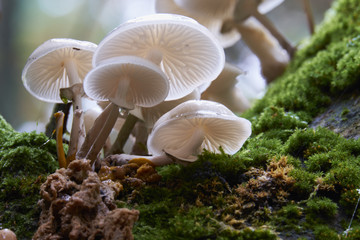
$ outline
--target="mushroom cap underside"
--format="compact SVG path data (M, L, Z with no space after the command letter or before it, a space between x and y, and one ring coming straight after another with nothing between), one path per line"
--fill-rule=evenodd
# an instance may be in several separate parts
M209 101L201 100L190 100L180 105L164 115L155 123L153 130L149 136L148 143L148 150L154 155L160 155L164 152L175 150L178 152L189 140L197 129L202 129L204 138L199 149L201 151L205 149L212 152L219 153L220 146L226 154L235 154L251 134L251 123L246 119L238 117L221 104ZM200 110L198 108L202 101L208 106ZM209 105L213 105L219 107L219 111L210 109ZM196 107L189 111L182 111L190 108L194 103Z
M95 100L101 101L110 100L121 108L132 109L136 106L149 107L157 105L164 100L168 93L169 88L168 79L158 66L147 60L134 56L123 56L105 60L99 65L89 72L84 81L84 90L89 97Z
M25 87L33 96L43 101L61 103L62 101L60 97L60 89L70 87L69 77L66 70L65 63L67 61L71 61L75 66L80 81L83 80L92 67L92 57L97 45L90 42L71 39L50 39L39 46L29 57L22 73L22 80Z

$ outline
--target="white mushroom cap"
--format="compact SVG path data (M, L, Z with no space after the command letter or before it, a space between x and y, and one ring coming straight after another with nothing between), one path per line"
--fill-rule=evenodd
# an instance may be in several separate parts
M223 49L219 43L207 29L192 19L187 17L173 14L155 14L134 19L121 25L108 34L100 43L94 55L93 61L93 65L97 66L102 60L117 56L132 55L148 59L159 65L170 80L170 90L166 100L172 100L180 98L190 93L197 87L205 82L214 80L222 70L225 61L225 57Z
M109 100L120 107L128 109L133 109L135 106L150 107L160 103L164 100L168 93L169 87L168 79L158 66L147 60L134 56L123 56L107 59L105 60L99 65L89 72L84 80L84 90L89 97L99 101Z
M92 57L97 45L90 42L71 39L58 38L48 40L41 45L30 55L22 73L22 78L25 88L34 96L42 101L51 102L62 102L60 96L60 88L67 88L77 83L81 83L85 76L92 69Z
M192 161L196 160L196 155L201 153L203 149L213 152L219 153L219 147L222 147L225 153L230 154L236 153L251 134L251 123L247 120L236 115L223 105L215 102L203 100L190 100L179 105L162 116L155 124L153 130L149 136L148 143L148 150L154 155L160 155L164 152L168 153L180 159L188 161Z
M177 5L176 6L175 0L155 0L155 11L159 13L170 13L182 15L187 16L194 19L207 28L221 44L223 48L226 48L232 46L239 41L241 37L239 33L235 28L225 33L221 33L221 29L223 24L224 19L232 17L233 9L229 10L230 15L226 17L227 13L223 13L221 17L216 17L210 12L207 14L202 14L194 12L189 12Z

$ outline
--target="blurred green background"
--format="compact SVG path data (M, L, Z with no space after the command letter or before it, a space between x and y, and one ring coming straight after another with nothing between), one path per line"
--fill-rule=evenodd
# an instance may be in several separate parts
M1 17L0 23L0 114L16 129L22 131L29 131L33 130L42 131L51 114L52 104L41 102L29 94L22 85L21 74L28 57L40 44L51 38L71 38L99 43L106 34L121 23L138 16L154 13L154 0L0 0ZM307 38L309 34L306 18L303 9L302 0L285 0L283 4L267 14L281 32L295 44ZM259 88L265 88L259 73L259 62L241 41L233 47L226 49L227 60L238 65L253 76L254 81L258 81ZM321 22L325 12L334 0L310 0L316 24Z

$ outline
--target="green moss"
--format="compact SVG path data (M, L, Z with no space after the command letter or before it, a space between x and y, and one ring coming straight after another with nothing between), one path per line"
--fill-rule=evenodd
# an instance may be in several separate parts
M318 225L320 226L316 226L314 230L315 239L317 240L321 240L325 239L330 240L339 240L339 236L337 232L329 227L325 225Z
M281 231L294 230L297 232L301 232L301 228L299 223L304 214L303 209L303 208L295 204L292 203L282 207L279 211L276 212L272 218L272 222L273 221L275 226L276 226L277 231Z
M272 158L280 153L282 148L282 141L278 139L274 138L267 138L264 134L260 134L249 139L248 139L245 145L242 150L235 155L240 159L241 159L241 163L244 165L245 169L249 169L251 167L261 167L265 169L267 164L270 162Z
M330 199L325 197L319 198L321 197L316 197L311 199L306 202L306 207L305 211L306 211L309 217L316 218L320 217L328 221L333 218L334 218L337 213L338 208L337 204Z
M359 57L358 52L360 41L359 15L360 7L356 0L339 0L335 2L332 11L329 11L327 19L317 30L316 34L308 41L302 47L297 53L287 70L285 74L278 79L271 86L262 100L256 103L254 107L243 115L249 118L260 114L265 108L274 106L283 108L287 111L291 111L301 117L301 120L309 121L331 103L331 99L339 97L339 91L350 89L357 86L360 75L359 66Z
M311 155L330 151L333 148L340 142L338 141L344 141L339 135L331 131L324 128L317 128L319 129L314 129L296 130L292 136L290 136L284 147L284 154L290 154L293 156L306 159L311 156Z
M297 168L292 171L291 170L290 176L294 178L295 182L292 196L298 200L300 200L307 199L309 196L314 190L316 182L316 178L320 176L314 173L311 173L302 168Z
M48 138L43 134L36 134L35 132L27 133L19 133L15 131L7 124L3 118L0 118L0 141L2 141L0 151L0 221L2 228L9 228L16 232L18 239L30 239L37 227L40 210L37 206L37 202L40 198L39 191L41 183L45 181L47 175L55 171L58 166L56 159L56 148L54 140L48 141Z

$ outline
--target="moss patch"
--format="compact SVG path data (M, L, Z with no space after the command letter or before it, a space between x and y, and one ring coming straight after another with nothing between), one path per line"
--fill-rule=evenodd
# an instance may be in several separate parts
M37 207L37 202L40 198L39 192L40 186L46 179L47 174L54 172L57 167L55 142L53 140L49 141L47 137L43 134L36 134L35 132L27 133L19 133L13 130L9 124L0 116L0 204L0 219L1 227L12 229L17 235L18 239L30 239L37 228L38 218L41 210Z

